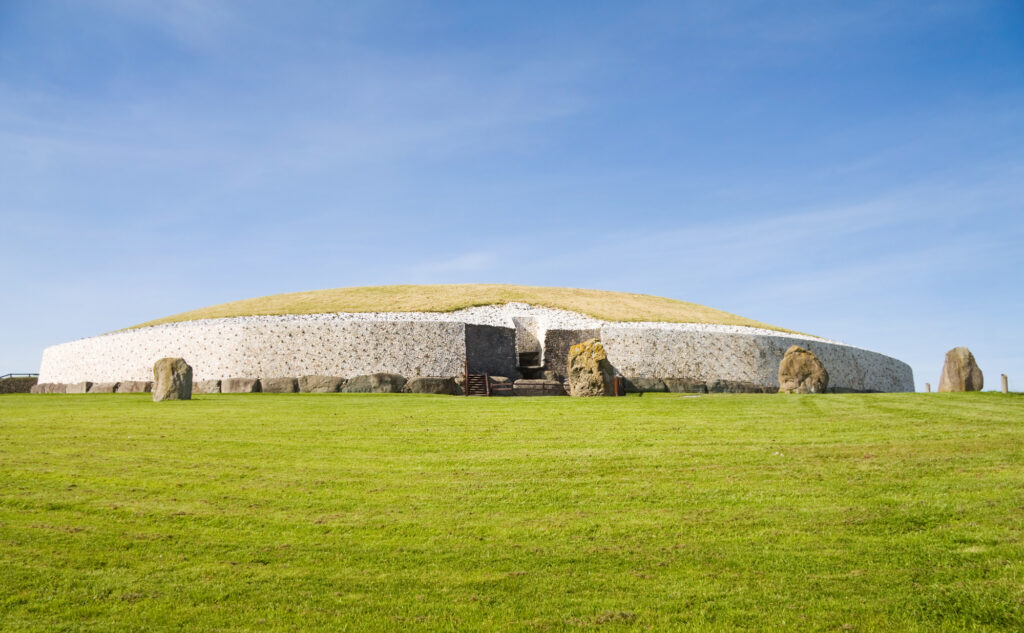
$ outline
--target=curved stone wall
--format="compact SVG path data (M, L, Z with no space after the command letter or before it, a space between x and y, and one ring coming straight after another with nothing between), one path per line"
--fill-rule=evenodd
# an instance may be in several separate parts
M847 345L804 337L754 330L750 333L697 331L674 324L618 324L601 328L601 338L611 364L625 376L657 378L675 377L693 379L709 383L719 380L746 382L764 386L778 387L777 369L785 352L791 345L799 345L815 353L829 372L829 388L841 391L866 391L897 392L914 390L912 371L909 365L888 356Z
M753 328L699 324L640 323L606 323L574 313L518 304L486 306L449 313L399 313L267 316L200 320L122 331L54 346L43 351L39 383L151 381L154 361L167 356L183 357L193 368L193 380L294 377L307 375L352 376L381 372L397 373L407 377L463 375L468 360L472 371L512 376L515 372L517 333L525 350L541 343L546 367L564 375L568 346L595 335L601 338L613 367L625 377L676 378L705 382L730 381L777 388L777 368L786 349L794 343L813 350L829 372L831 389L855 391L913 391L911 367L893 358L826 339Z
M193 368L193 380L241 377L261 378L324 375L347 377L378 372L392 372L407 376L454 376L463 374L466 354L465 324L454 322L305 320L286 317L263 319L220 319L186 322L122 331L54 346L44 350L40 370L40 383L60 383L152 380L152 367L156 360L169 356L184 358Z

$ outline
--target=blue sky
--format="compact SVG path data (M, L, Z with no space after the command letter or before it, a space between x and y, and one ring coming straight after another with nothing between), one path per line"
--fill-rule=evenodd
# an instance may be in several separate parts
M1005 372L1016 390L1024 386L1024 4L1017 2L511 2L507 3L134 1L52 2L0 2L0 262L6 272L0 316L0 371L36 371L44 347L192 308L264 294L331 287L396 283L497 282L623 290L684 299L880 351L911 363L919 389L937 382L945 350L960 344L972 348L992 389Z

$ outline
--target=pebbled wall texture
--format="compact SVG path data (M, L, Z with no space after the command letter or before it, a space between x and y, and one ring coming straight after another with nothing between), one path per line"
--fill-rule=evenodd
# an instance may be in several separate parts
M54 346L44 350L40 371L40 383L71 383L87 380L98 381L152 380L155 360L170 356L183 358L194 368L193 380L237 378L265 378L322 375L348 377L379 372L397 373L406 376L454 376L463 374L466 352L466 325L453 322L346 321L336 322L285 318L264 320L224 319L185 322L117 332Z
M610 325L601 328L601 339L612 365L626 377L686 378L709 382L720 380L747 382L769 387L778 387L777 369L785 352L792 344L814 351L829 373L831 389L845 391L901 392L914 390L912 371L909 365L891 357L851 346L778 333L774 334L690 331L670 324L649 324L646 328L631 324L618 326Z
M195 381L235 378L270 378L321 375L347 378L379 372L396 373L409 378L431 376L462 376L468 360L472 372L516 376L517 346L533 348L542 340L546 367L564 375L568 346L592 337L601 338L613 367L625 377L680 378L711 383L720 379L777 388L777 368L787 347L796 344L813 350L829 372L832 391L913 391L912 369L899 360L870 351L814 337L753 328L691 324L600 322L581 315L523 305L484 307L448 314L390 313L379 315L291 315L276 317L243 317L183 322L122 331L53 346L44 350L38 383L152 381L152 366L160 357L183 357L193 368Z

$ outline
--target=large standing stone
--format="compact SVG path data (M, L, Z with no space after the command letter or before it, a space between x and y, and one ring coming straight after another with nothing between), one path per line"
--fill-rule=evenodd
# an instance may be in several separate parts
M155 363L154 368L153 402L157 402L165 400L190 400L192 393L192 369L183 358L162 358Z
M603 346L599 340L593 338L570 347L568 355L567 370L571 396L598 396L613 395L613 371Z
M331 393L338 392L345 383L344 378L332 376L309 375L311 376L303 376L298 379L298 387L300 392L307 393Z
M823 393L828 389L829 377L828 372L813 352L793 344L785 353L778 370L779 393Z
M396 374L382 373L376 373L374 374L357 376L349 380L341 391L347 393L400 393L405 386L406 380L404 377Z
M941 392L980 391L983 387L983 374L977 364L973 355L967 347L957 347L950 350L946 354L938 389Z
M228 378L221 381L221 393L253 393L261 391L261 384L258 379L244 378Z
M297 390L297 379L289 377L280 377L278 378L261 378L260 381L262 393L295 393Z

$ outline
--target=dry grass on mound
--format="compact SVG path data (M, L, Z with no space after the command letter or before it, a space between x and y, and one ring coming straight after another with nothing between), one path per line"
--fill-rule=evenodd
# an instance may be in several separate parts
M609 321L649 321L735 325L789 331L784 329L697 304L650 295L582 289L492 284L452 284L448 285L400 285L340 288L273 295L226 303L186 312L133 326L140 327L191 320L242 316L347 312L448 312L470 307L518 302L573 311Z

